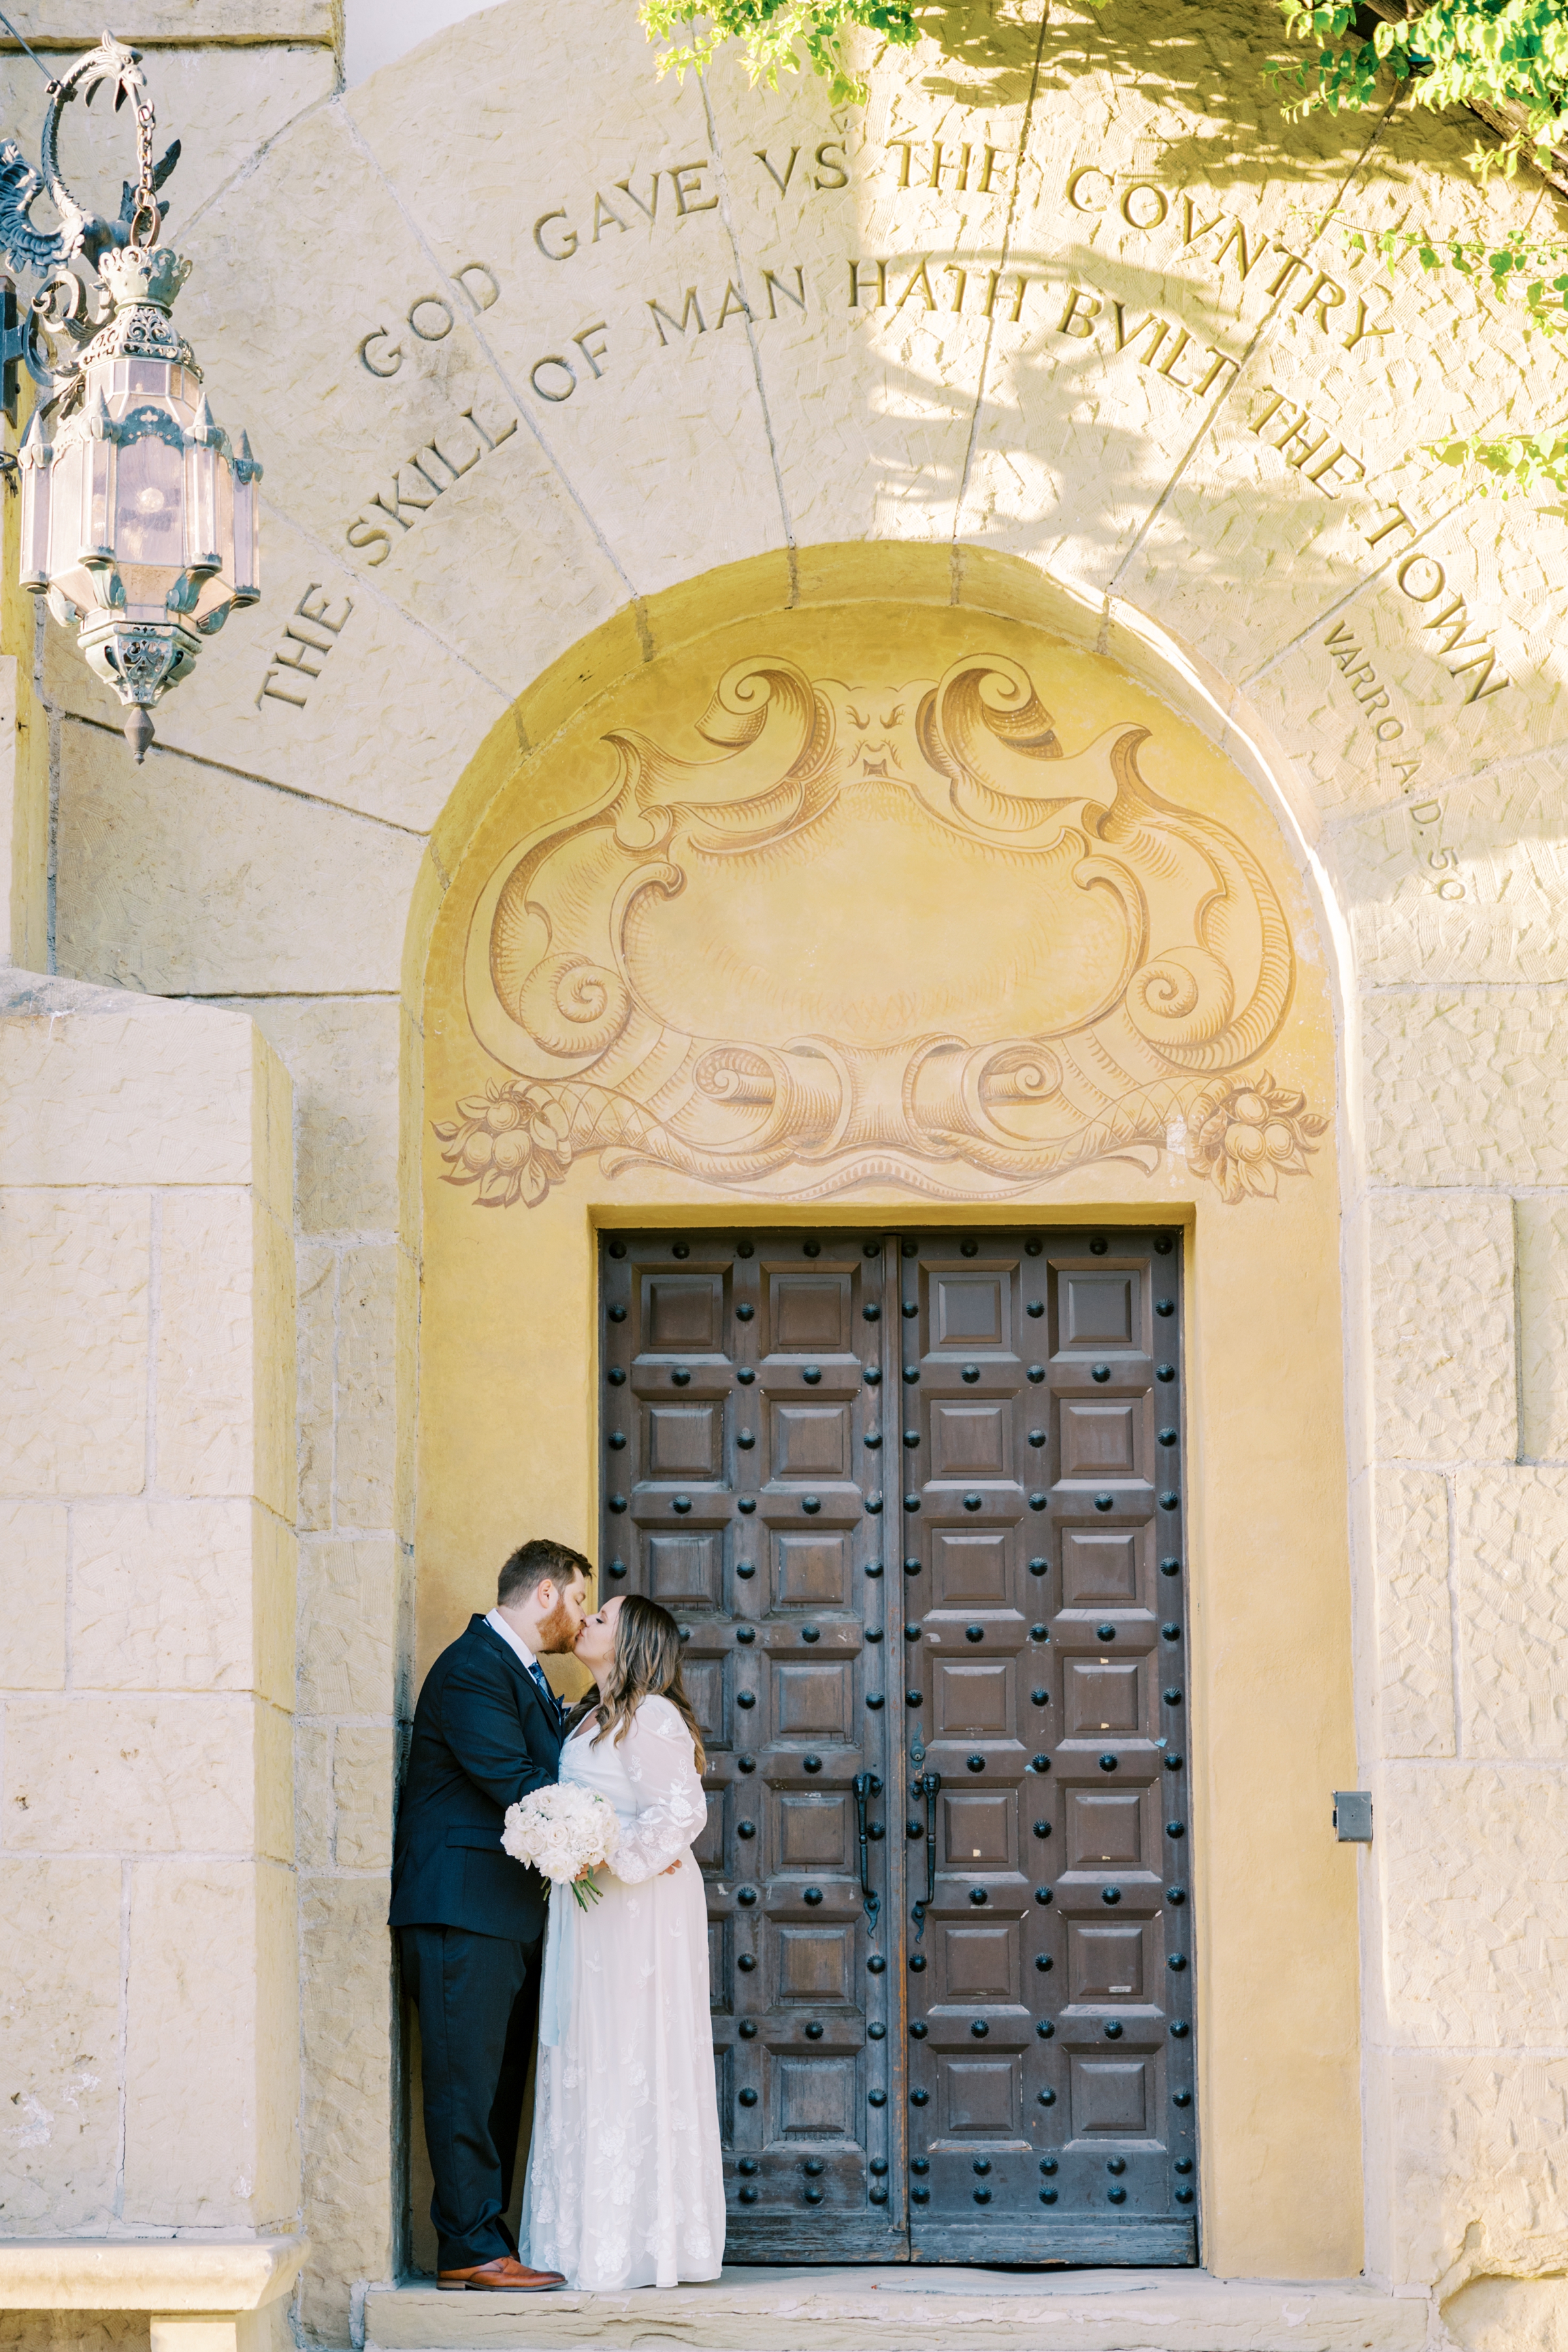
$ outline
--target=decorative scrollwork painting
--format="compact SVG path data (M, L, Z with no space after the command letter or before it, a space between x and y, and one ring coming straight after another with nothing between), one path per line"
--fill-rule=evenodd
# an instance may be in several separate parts
M1174 1149L1228 1201L1274 1193L1282 1172L1300 1172L1328 1121L1260 1066L1291 1004L1295 957L1281 902L1253 853L1219 820L1158 797L1138 772L1145 727L1116 725L1076 752L1065 749L1024 665L1001 654L960 659L940 679L875 691L812 677L783 657L736 662L721 678L697 730L714 756L691 760L631 730L606 735L614 778L593 806L543 828L506 856L480 897L468 939L465 989L474 1034L508 1073L437 1127L448 1175L488 1207L538 1202L586 1154L608 1171L651 1161L704 1183L807 1201L874 1180L949 1201L1002 1197L1097 1160L1131 1158L1151 1172Z

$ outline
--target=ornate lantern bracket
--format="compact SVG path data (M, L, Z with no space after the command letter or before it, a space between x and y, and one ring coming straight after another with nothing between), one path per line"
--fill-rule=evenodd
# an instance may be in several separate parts
M242 432L237 447L213 416L193 352L173 324L171 308L193 265L159 239L167 206L158 194L180 156L177 141L153 163L154 116L137 53L107 35L49 86L37 172L10 139L0 144L0 250L16 271L43 280L23 320L9 290L0 320L0 389L15 423L17 360L26 363L38 388L38 400L16 464L22 498L20 585L45 599L54 618L77 628L81 654L126 706L125 731L139 764L153 735L151 708L193 669L203 642L260 593L258 485L262 470ZM86 212L58 171L58 131L64 106L112 87L116 110L132 100L138 143L137 181L125 184L119 220ZM59 226L41 230L29 216L37 196L47 194Z

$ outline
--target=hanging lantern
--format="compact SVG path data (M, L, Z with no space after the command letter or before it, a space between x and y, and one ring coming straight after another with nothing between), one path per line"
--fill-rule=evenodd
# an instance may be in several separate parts
M212 415L192 352L174 328L170 310L192 264L158 240L164 211L155 193L177 159L177 143L155 171L152 156L153 119L135 53L107 37L53 87L46 117L42 175L31 173L9 141L0 150L0 243L16 267L53 272L34 305L24 352L41 394L17 459L21 494L20 585L45 597L56 621L77 627L82 655L127 707L125 731L139 764L153 734L151 708L193 669L203 642L260 593L257 485L262 472L243 433L237 450ZM114 224L83 215L59 177L56 160L59 110L80 89L89 100L104 82L136 99L140 174ZM46 189L60 218L58 232L39 232L26 216L34 197ZM80 257L97 275L100 310L83 329L89 289L67 263ZM49 363L44 340L63 331L79 346L65 368Z

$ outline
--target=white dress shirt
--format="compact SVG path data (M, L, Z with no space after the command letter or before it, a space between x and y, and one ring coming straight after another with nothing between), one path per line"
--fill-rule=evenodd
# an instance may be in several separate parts
M550 1699L557 1712L557 1723L564 1712L563 1703L551 1687L534 1654L498 1608L487 1612L485 1622L509 1646L523 1664L525 1670Z
M521 1639L499 1608L493 1608L486 1613L485 1622L508 1645L531 1673L538 1665L534 1654Z

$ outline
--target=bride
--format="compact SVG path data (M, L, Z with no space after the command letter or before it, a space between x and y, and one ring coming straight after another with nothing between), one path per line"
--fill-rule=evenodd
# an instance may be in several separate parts
M707 1927L702 1874L689 1849L706 1822L701 1738L681 1681L679 1633L668 1611L640 1595L614 1596L581 1629L574 1654L596 1678L597 1693L561 1751L560 1782L590 1788L616 1807L621 1832L614 1861L595 1873L601 1898L581 1912L563 1885L551 1898L544 1963L535 2107L521 2233L534 2264L563 2273L569 2286L603 2291L710 2280L720 2275L725 2231L725 2205L710 2011Z

